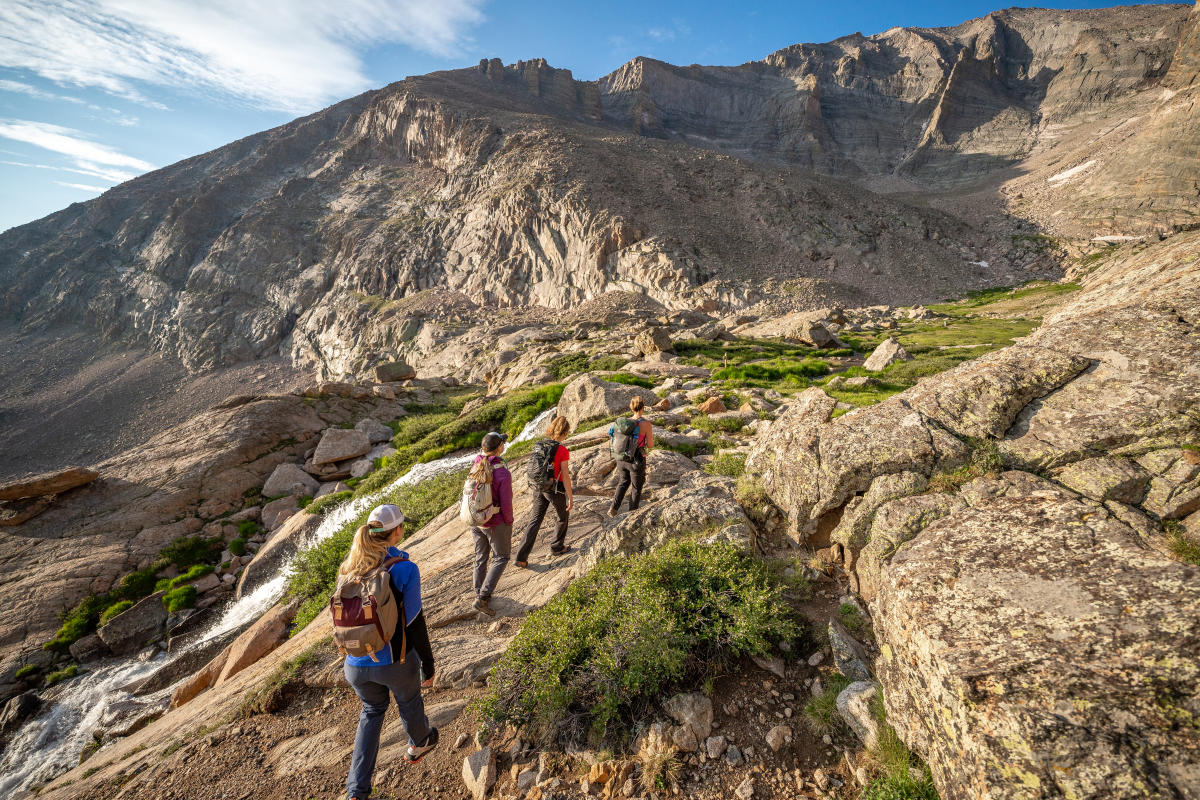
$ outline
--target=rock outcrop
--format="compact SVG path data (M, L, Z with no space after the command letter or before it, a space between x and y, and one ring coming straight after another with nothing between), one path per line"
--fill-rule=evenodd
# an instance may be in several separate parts
M657 402L658 398L653 392L640 387L607 381L600 377L588 374L574 380L565 387L558 405L558 414L566 418L574 430L582 422L610 416L616 414L629 414L630 400L636 396L642 398L648 407Z
M884 689L889 723L927 758L943 797L1116 798L1189 796L1200 790L1200 736L1192 724L1200 699L1200 601L1195 566L1170 560L1161 523L1188 512L1200 499L1200 465L1190 463L1183 445L1200 441L1200 339L1195 316L1200 304L1200 274L1194 265L1200 237L1193 232L1142 250L1094 275L1082 294L1019 343L932 378L875 406L832 418L833 401L819 389L808 389L760 436L748 462L799 536L819 544L828 536L841 551L852 582L868 599L882 655L874 665ZM991 473L962 484L971 474Z

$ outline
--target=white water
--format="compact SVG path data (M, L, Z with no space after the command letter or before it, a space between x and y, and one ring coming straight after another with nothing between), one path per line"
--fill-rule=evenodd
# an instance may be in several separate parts
M150 674L170 661L161 657L149 662L124 659L105 662L69 682L65 693L38 716L21 727L12 738L0 762L0 797L15 797L17 792L48 781L76 765L80 755L109 705L131 697L118 689ZM373 494L352 500L328 512L322 523L302 547L310 547L330 537L347 523L397 488L413 485L438 475L463 469L473 461L475 452L417 464L393 483ZM294 556L270 579L226 609L219 619L172 659L203 643L234 629L247 620L256 618L276 603L288 585L294 566ZM555 411L552 407L532 420L511 444L535 438Z

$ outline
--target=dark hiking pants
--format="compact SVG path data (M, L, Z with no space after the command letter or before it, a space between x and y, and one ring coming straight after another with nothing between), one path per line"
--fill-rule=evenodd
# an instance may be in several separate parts
M535 495L532 516L525 530L524 535L516 556L517 562L526 562L534 546L537 535L549 507L553 506L557 516L556 536L551 546L552 553L561 553L564 548L569 516L567 508L567 498L565 492L556 490Z
M613 514L620 512L620 507L627 491L629 491L629 511L635 510L639 507L643 488L646 477L646 460L644 455L639 453L631 462L618 462L617 467L619 474L618 484L615 492L610 510Z

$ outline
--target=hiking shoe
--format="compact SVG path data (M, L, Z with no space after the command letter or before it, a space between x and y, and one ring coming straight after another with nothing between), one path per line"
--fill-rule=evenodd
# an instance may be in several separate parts
M618 515L618 511L614 509L610 508L607 513L608 517L613 518L614 518Z
M567 545L560 550L551 550L551 554L556 557L563 556L571 551L571 546Z
M515 567L524 569L528 567L527 561L513 561Z
M478 598L473 605L474 609L488 616L494 617L496 614L495 610L490 607L489 600L481 598Z
M437 728L432 728L421 744L417 745L410 744L407 750L406 756L409 763L417 763L431 750L437 745L439 737Z

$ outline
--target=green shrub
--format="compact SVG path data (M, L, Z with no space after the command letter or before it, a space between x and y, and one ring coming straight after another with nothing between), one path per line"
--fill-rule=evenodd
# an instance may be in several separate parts
M690 423L692 427L708 432L721 432L734 433L740 431L747 424L746 420L740 417L726 417L718 419L703 415L692 418Z
M188 584L173 589L164 594L162 600L163 604L167 611L173 613L184 609L193 607L196 602L198 593L194 585Z
M745 471L746 454L741 453L722 453L715 456L704 468L709 474L733 477L740 477Z
M867 631L869 627L868 623L856 605L848 603L841 603L839 607L839 619L846 629L852 632L859 633Z
M127 600L122 600L111 605L102 612L99 618L99 626L105 625L113 618L134 605L133 601Z
M79 672L79 667L75 664L71 664L63 669L50 673L45 680L45 685L48 687L53 686L62 681L75 677Z
M18 680L23 680L27 678L31 678L40 672L41 668L38 665L30 663L23 666L17 670L14 677Z
M196 564L213 561L218 554L221 546L221 538L208 538L196 536L177 538L160 552L160 557L183 571Z
M645 377L636 375L632 373L624 372L603 376L603 380L610 382L641 387L641 388L652 389L655 385L653 381Z
M608 355L592 358L590 362L590 369L600 371L618 370L630 361L628 358L621 356Z
M680 453L689 457L694 457L699 454L708 454L711 450L711 445L705 440L697 440L693 441L670 443L659 441L655 442L654 448L668 450Z
M348 552L354 534L358 527L366 523L370 509L364 509L357 517L347 522L335 533L323 541L299 552L288 588L289 596L302 598L294 622L296 630L300 630L327 607L328 598L336 582L338 568ZM401 487L383 496L377 503L394 503L402 509L409 521L406 525L406 535L411 536L417 533L432 519L458 500L468 470L456 472L443 474L411 486Z
M339 505L354 496L353 490L345 490L328 494L314 500L306 509L311 514L323 514L329 509Z
M800 632L764 566L726 542L707 545L678 540L642 555L605 560L528 618L490 675L490 693L482 700L481 715L495 724L509 724L568 742L590 739L594 743L619 737L635 723L646 718L655 699L677 686L693 685L744 654L766 654L774 642L795 637Z
M54 638L44 644L42 648L63 654L69 653L69 646L93 630L101 612L114 601L107 595L89 595L63 614L63 623Z
M313 501L313 497L309 495L301 495L298 500L298 505L300 509L307 509Z
M557 380L563 380L573 375L587 371L592 368L590 355L584 352L573 352L575 353L560 354L550 359L543 364L544 368Z
M236 556L244 555L246 551L246 540L239 537L231 540L227 547L230 553Z
M243 538L248 539L256 535L263 530L261 525L254 520L246 519L239 522L237 526L238 535Z

